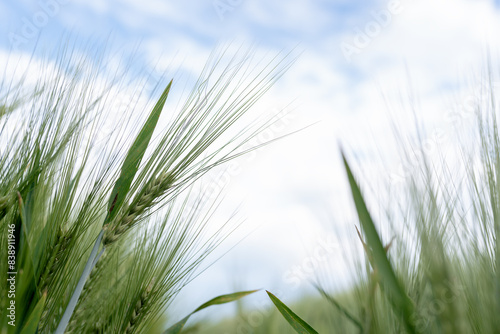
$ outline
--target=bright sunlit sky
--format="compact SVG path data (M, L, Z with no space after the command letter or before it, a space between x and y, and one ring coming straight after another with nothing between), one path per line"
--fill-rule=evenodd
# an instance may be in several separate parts
M340 288L350 282L342 251L356 241L353 226L355 222L338 149L339 140L359 171L366 171L362 180L369 180L371 174L380 176L369 187L399 178L398 165L390 163L380 168L380 156L391 156L390 145L393 140L390 119L401 121L400 130L414 125L401 105L408 101L409 91L419 102L418 115L428 129L428 141L447 141L450 122L446 116L450 101L461 101L474 92L463 84L483 67L486 51L497 54L500 41L500 0L480 0L309 1L303 0L276 1L216 0L171 1L165 0L3 0L0 4L0 58L30 55L37 42L39 49L52 49L64 34L89 41L115 55L135 54L134 65L158 80L166 70L167 75L196 76L211 52L219 45L254 45L257 53L272 55L282 51L300 55L293 66L257 106L259 113L290 112L278 129L268 134L268 140L311 125L306 129L260 150L251 159L241 157L238 171L223 182L226 200L217 217L228 217L238 208L238 218L245 221L241 229L228 239L222 250L235 246L230 252L196 279L180 297L174 315L181 316L211 297L236 290L259 288L278 291L283 300L290 301L301 295L314 275L292 274L294 268L305 274L312 265L317 273L330 267L332 285ZM248 300L249 305L259 306L266 297L262 294ZM219 309L229 312L234 306Z

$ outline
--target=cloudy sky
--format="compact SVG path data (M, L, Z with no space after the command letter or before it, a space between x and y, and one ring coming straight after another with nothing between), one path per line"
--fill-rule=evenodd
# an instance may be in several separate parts
M237 170L223 180L225 200L220 217L229 216L238 207L238 215L245 225L228 240L226 248L235 245L231 252L196 279L179 302L179 315L209 298L235 289L262 288L279 291L284 300L289 301L301 294L313 272L335 268L328 276L340 288L349 282L346 259L343 251L356 242L352 227L355 222L340 160L338 146L340 141L373 189L379 184L397 182L404 174L398 164L391 162L393 141L391 122L396 122L402 133L414 126L407 106L411 96L419 118L426 126L428 147L448 141L450 103L463 103L474 91L474 74L481 72L487 50L495 57L499 52L500 0L424 0L362 1L358 0L316 1L296 0L282 1L210 0L177 1L157 0L8 0L0 2L0 58L29 56L37 43L40 50L51 50L67 34L92 43L96 49L105 48L109 54L120 55L134 54L134 67L150 74L157 81L163 73L195 77L214 48L221 45L254 45L257 55L271 55L292 50L293 56L300 54L294 65L256 107L263 113L288 112L287 117L261 140L272 139L311 125L302 131L261 150L251 157L240 158ZM260 295L249 302L258 306L265 297ZM381 166L382 155L389 163Z

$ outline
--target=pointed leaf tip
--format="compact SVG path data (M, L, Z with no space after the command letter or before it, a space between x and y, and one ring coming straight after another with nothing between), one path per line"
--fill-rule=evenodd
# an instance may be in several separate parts
M41 298L38 301L32 312L31 312L20 333L23 334L34 334L36 333L38 329L38 325L40 321L45 304L47 296L47 291L44 291Z
M190 316L199 311L210 306L228 303L239 299L253 293L254 293L260 290L252 290L248 291L244 291L219 296L212 299L198 307L197 309L175 324L165 331L163 334L177 334L181 332L184 326L190 317Z
M165 89L130 148L124 161L121 168L121 172L110 195L108 207L108 216L103 224L104 225L115 217L118 210L115 210L115 206L119 210L129 192L132 183L138 170L143 157L147 149L160 116L169 93L173 81L172 79Z
M342 154L346 172L355 206L365 237L365 241L363 241L359 232L358 234L364 246L368 245L368 256L373 268L376 269L380 278L379 282L392 304L394 311L402 316L405 326L409 333L417 333L411 318L414 312L412 302L406 293L403 285L398 279L392 266L387 256L387 252L381 240L374 222L369 212L361 191L344 154Z
M270 292L266 290L267 293L271 300L279 311L287 321L294 329L297 333L302 334L317 334L319 333L315 330L307 323L303 320L275 296Z

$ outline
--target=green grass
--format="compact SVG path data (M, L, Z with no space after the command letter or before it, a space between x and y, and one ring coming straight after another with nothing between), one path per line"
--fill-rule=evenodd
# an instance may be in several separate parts
M367 196L343 151L342 157L361 231L352 242L360 244L365 265L351 264L357 281L353 289L342 294L328 292L326 287L316 287L324 301L300 301L290 307L275 303L283 317L277 316L278 311L268 311L266 321L247 333L376 333L500 333L500 179L500 139L498 129L498 94L491 84L493 75L491 69L488 73L491 88L482 91L483 97L477 102L475 121L463 123L457 130L459 140L451 151L441 151L436 160L426 155L417 157L412 147L402 145L402 158L408 165L417 160L416 168L407 174L401 186L389 187L389 203L381 203L376 199L366 203ZM325 277L318 273L324 286L330 286L328 280L334 281L336 277ZM227 322L212 332L223 332ZM417 132L420 144L423 144L421 128ZM303 324L305 320L314 329L308 329ZM325 301L331 306L324 312ZM306 310L314 309L316 315ZM363 178L363 184L371 181ZM407 137L400 134L398 138Z
M224 319L217 322L210 321L210 314L207 320L202 320L198 325L198 331L194 331L195 333L212 334L235 334L244 333L263 334L274 333L293 334L297 332L283 319L282 314L275 308L271 308L273 304L270 302L268 308L256 310L243 308L236 317ZM301 317L308 320L307 322L320 333L328 333L334 324L331 314L331 308L329 303L324 299L318 296L312 297L305 297L296 302L290 304L290 308ZM344 302L347 301L341 297L340 299ZM266 292L258 292L263 295Z
M167 126L160 126L175 80L157 94L158 101L144 110L132 110L113 120L117 127L98 147L96 141L110 101L109 93L118 81L102 86L99 66L94 67L70 52L63 52L52 69L46 68L36 82L3 80L0 84L0 264L0 280L9 283L0 285L0 310L8 312L0 321L1 333L220 333L226 331L230 333L500 333L500 139L498 131L498 93L491 87L477 107L475 122L465 124L466 143L451 152L444 152L436 159L416 155L412 148L403 146L402 160L418 161L417 168L406 175L402 186L389 189L390 201L379 210L364 187L371 182L353 171L349 156L342 151L342 158L359 224L358 236L351 241L359 245L362 264L351 267L357 278L352 289L341 294L328 291L328 278L317 288L319 297L287 306L271 293L267 294L276 308L265 310L258 324L247 326L253 316L250 309L239 314L240 319L230 319L218 325L203 322L189 326L189 316L208 307L236 300L256 291L248 291L217 296L181 319L169 319L169 310L175 297L196 274L201 263L224 239L234 226L229 223L221 225L214 234L207 233L219 200L205 201L194 187L203 175L218 166L247 152L244 145L274 120L260 120L239 131L233 128L290 64L276 59L261 71L249 66L247 57L211 58L180 110L169 110Z
M211 57L181 108L163 110L175 80L157 97L159 102L145 110L132 110L119 116L110 114L113 96L110 92L121 88L120 76L107 82L99 74L106 71L104 64L92 64L69 50L62 50L54 65L39 69L40 74L35 83L25 77L33 73L23 73L20 80L4 78L0 85L0 139L2 143L0 157L0 279L4 282L13 276L13 285L0 284L1 333L162 333L167 323L172 324L182 319L170 319L168 315L173 299L196 274L200 264L224 239L234 227L233 223L220 224L215 234L206 232L219 202L217 197L207 200L193 188L201 177L214 168L248 151L244 146L272 122L272 118L256 120L252 125L238 130L240 120L290 64L277 57L265 66L252 67L252 53L230 55L226 52ZM96 142L105 117L111 117L116 127L102 142ZM203 307L234 300L246 294L217 297ZM15 310L10 318L3 314L15 302Z
M499 296L500 276L498 269L500 254L498 209L500 204L498 194L500 184L497 178L500 167L500 149L496 116L498 112L495 101L498 93L490 89L477 107L476 121L468 123L461 136L470 147L457 145L454 150L440 153L437 160L424 155L413 172L408 174L402 186L394 189L390 197L391 203L385 205L379 222L375 222L367 208L363 194L344 156L347 174L366 245L367 269L357 277L364 282L354 294L358 305L352 312L363 325L359 333L500 333L500 301ZM406 146L406 158L412 158L412 151ZM392 245L384 249L386 242ZM383 242L381 230L385 237Z

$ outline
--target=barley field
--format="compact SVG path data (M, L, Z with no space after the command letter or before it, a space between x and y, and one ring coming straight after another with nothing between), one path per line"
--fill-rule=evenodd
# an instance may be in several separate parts
M302 1L281 2L220 0L187 2L111 0L25 0L0 3L0 312L0 334L75 333L214 334L351 333L355 334L416 333L437 334L500 333L500 144L499 121L500 89L500 2L496 0L438 0Z

